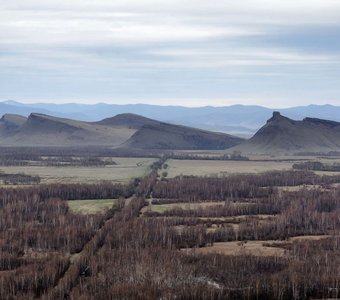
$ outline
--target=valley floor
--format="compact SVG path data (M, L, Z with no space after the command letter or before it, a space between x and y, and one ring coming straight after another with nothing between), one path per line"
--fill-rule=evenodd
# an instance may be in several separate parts
M10 165L0 167L4 181L0 189L0 299L225 299L335 299L340 297L340 176L336 172L324 171L325 176L318 175L317 171L293 168L294 164L321 160L321 168L336 168L337 158L323 160L317 157L280 159L271 161L239 161L176 159L163 156L159 158L138 158L98 157L94 160L74 157L66 159L69 164L78 164L77 159L92 166L59 166L67 161L57 160L58 166L36 166L47 162L38 158L23 167ZM91 170L91 177L85 176L76 181L69 179L83 173L82 168ZM14 185L12 176L4 176L12 172L18 174ZM36 168L45 168L46 173L35 173ZM50 175L57 174L61 180L51 180ZM114 174L104 173L103 169L109 170Z

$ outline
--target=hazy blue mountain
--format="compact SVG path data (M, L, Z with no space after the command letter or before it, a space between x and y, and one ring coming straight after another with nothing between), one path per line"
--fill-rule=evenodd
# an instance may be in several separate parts
M96 121L119 114L126 113L132 113L137 114L160 121L184 125L214 131L218 131L247 136L254 134L266 121L272 114L274 110L279 110L286 116L293 119L300 120L306 117L310 117L340 121L340 106L324 105L316 105L302 106L283 109L275 109L258 106L236 105L221 107L213 107L209 106L196 108L192 108L177 106L163 106L139 104L123 105L109 104L101 103L90 105L74 103L62 104L53 104L45 103L25 104L14 101L5 101L0 103L0 116L6 113L17 114L27 116L33 112L42 113L60 117L64 117L86 121Z

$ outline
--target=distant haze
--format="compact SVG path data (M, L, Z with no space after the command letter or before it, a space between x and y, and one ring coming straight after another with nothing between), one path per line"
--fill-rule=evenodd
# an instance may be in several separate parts
M215 107L207 106L203 107L191 108L180 106L134 105L116 105L103 103L94 105L76 104L72 103L66 104L40 103L30 104L25 104L13 101L4 101L0 103L0 115L9 113L27 116L33 112L85 121L97 121L123 113L135 113L156 120L214 131L224 132L244 137L249 137L255 133L271 116L274 110L278 110L284 115L295 120L301 120L306 117L311 117L337 121L340 122L340 106L324 105L317 105L301 106L282 109L278 109L259 106L233 105L234 106Z

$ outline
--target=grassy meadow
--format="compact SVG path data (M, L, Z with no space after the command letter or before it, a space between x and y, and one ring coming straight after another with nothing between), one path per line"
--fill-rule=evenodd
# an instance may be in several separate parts
M111 208L118 201L114 199L95 199L93 200L74 200L68 201L68 205L72 212L76 213L87 214L91 214L103 212Z
M95 183L101 181L110 181L122 183L126 183L135 178L139 178L145 176L149 170L150 165L156 160L152 158L128 158L114 157L113 159L116 163L116 165L99 166L67 166L63 167L31 165L25 166L1 166L0 170L7 174L12 174L23 173L27 175L39 176L41 179L41 183L45 184L56 183Z
M169 179L170 178L182 175L193 176L226 176L234 174L249 173L260 173L268 171L279 170L290 170L295 162L279 161L229 161L207 160L176 160L172 159L167 162L168 166L167 170Z

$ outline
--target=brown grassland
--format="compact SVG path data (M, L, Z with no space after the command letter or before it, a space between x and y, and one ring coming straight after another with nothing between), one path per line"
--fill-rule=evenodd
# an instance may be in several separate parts
M41 178L41 183L49 184L54 183L91 183L103 181L110 181L126 183L135 178L139 178L146 175L150 166L155 160L152 158L129 158L113 157L112 159L116 164L114 165L94 166L67 166L63 167L49 166L39 166L39 164L24 166L0 166L1 171L7 174L12 174L23 173L27 175L38 176Z
M226 176L236 174L252 173L253 174L271 171L283 171L292 169L294 163L308 161L318 161L329 164L336 163L340 163L340 159L336 157L327 158L309 157L294 156L286 157L269 157L267 156L253 155L250 161L206 160L201 160L197 159L193 160L186 160L170 159L167 161L168 167L167 171L168 173L168 177L174 177L183 175L186 176ZM323 175L340 174L340 172L315 171L316 174Z

